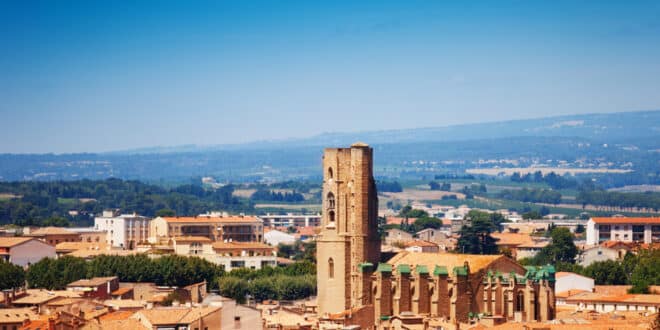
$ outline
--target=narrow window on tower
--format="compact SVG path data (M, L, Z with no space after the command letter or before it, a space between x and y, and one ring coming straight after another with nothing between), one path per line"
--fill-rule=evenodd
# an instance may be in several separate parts
M333 170L330 166L328 169L328 175L329 179L333 179Z
M333 193L331 191L327 196L328 208L329 210L333 210L335 207L335 198Z
M329 258L328 263L328 275L330 279L333 279L334 277L334 262L332 258Z

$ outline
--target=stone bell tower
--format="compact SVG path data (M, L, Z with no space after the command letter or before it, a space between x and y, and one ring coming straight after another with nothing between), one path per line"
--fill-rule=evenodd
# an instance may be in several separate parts
M378 210L376 186L373 177L373 149L363 143L355 143L349 148L328 148L324 150L323 163L322 221L320 234L317 239L317 278L319 314L336 313L355 307L363 306L367 298L365 292L369 293L369 288L365 288L363 276L370 276L360 271L360 267L368 263L377 266L380 256L380 239L377 232L377 214Z

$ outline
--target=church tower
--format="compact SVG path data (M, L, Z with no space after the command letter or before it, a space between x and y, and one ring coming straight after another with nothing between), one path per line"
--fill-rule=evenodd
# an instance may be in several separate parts
M366 264L377 265L380 257L380 241L377 231L377 214L378 210L376 189L373 177L373 149L363 143L355 143L349 148L325 148L323 159L322 228L317 240L317 278L319 314L336 313L355 307L361 306L367 302L369 289L364 287L363 277L371 274L360 272Z

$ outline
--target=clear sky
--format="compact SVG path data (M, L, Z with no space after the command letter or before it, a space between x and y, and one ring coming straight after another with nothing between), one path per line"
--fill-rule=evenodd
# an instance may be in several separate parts
M308 136L324 132L423 127L566 114L660 109L660 1L276 1L50 1L0 0L0 152L88 152L187 144L209 145Z

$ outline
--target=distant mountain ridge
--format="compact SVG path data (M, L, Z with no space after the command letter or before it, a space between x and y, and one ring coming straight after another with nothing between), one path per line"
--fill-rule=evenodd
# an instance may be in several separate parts
M110 152L115 154L171 153L182 152L200 152L218 150L231 150L273 148L286 148L308 146L336 146L347 145L356 141L364 141L370 144L425 142L441 142L533 136L579 137L597 141L634 139L660 136L660 110L646 111L573 115L470 124L450 125L449 126L357 132L328 132L305 138L257 141L240 144L203 146L195 145L144 148Z
M476 167L525 166L540 165L622 168L636 171L634 182L642 184L655 183L660 176L660 111L622 113L581 115L426 128L375 131L351 133L324 133L308 138L253 142L244 144L205 146L189 145L147 148L101 153L55 154L0 154L0 181L101 179L111 177L159 182L188 182L192 178L211 176L222 182L277 181L304 178L318 179L322 148L347 146L356 141L364 141L375 148L376 175L388 177L431 175L440 172L462 173L466 169Z

